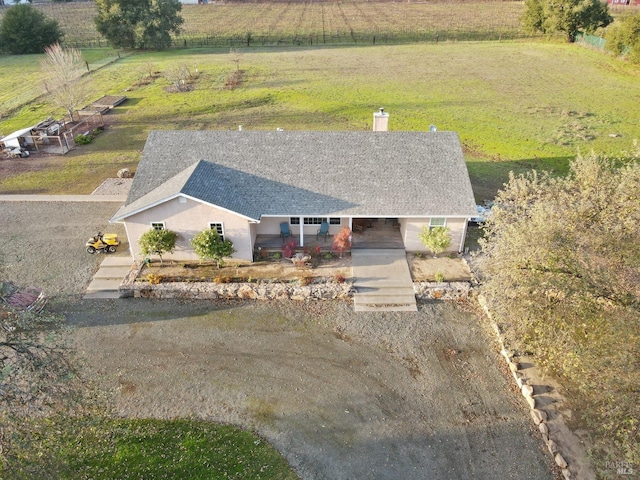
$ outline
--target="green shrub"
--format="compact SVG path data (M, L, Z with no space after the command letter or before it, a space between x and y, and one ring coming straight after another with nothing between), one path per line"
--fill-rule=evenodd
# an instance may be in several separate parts
M89 134L78 134L74 139L75 143L79 145L84 145L89 144L93 141L94 137L93 135Z
M418 235L424 246L426 247L436 256L446 250L451 243L451 238L449 229L446 227L431 227L423 226L421 231Z

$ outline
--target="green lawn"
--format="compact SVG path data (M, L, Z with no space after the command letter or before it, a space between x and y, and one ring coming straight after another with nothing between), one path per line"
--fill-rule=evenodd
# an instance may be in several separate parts
M5 478L26 479L43 477L65 479L89 478L97 480L128 479L258 479L291 480L298 478L284 458L262 438L232 426L193 420L110 419L92 417L75 419L51 419L41 422L29 431L28 437L20 438L24 445L14 438L14 450L8 452L10 460L8 468L3 472L0 464L0 474Z
M59 171L30 173L0 180L0 192L89 193L104 177L114 176L120 167L135 168L149 129L237 129L240 124L246 129L333 130L370 130L373 112L382 105L391 115L390 130L428 130L430 125L460 133L478 201L492 196L507 178L510 170L521 171L536 167L565 173L568 161L580 150L614 154L632 149L634 139L640 138L640 121L636 111L640 92L640 70L596 52L573 45L541 42L485 43L328 48L240 50L240 68L245 71L243 84L234 90L224 89L224 82L235 67L228 50L185 50L135 54L99 69L89 77L95 99L104 94L126 94L130 100L107 117L112 125L90 145L81 147L66 156L67 164ZM56 113L43 99L26 105L0 123L0 131L5 134ZM168 93L162 71L182 63L198 72L191 91L184 93ZM5 56L14 67L0 66L0 92L11 87L16 68L28 76L36 75L37 63L33 55L28 61ZM138 87L139 72L148 68L149 62L158 73L151 83Z

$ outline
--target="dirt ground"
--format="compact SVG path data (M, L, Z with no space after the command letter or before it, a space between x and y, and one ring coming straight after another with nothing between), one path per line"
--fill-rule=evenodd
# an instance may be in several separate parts
M154 260L149 267L144 267L139 276L141 282L149 273L161 276L166 280L171 279L175 281L193 281L205 279L211 281L217 278L228 278L240 281L245 281L249 279L275 279L292 281L304 277L311 277L315 279L332 279L339 275L348 280L353 278L351 259L350 255L346 255L342 258L321 259L316 266L297 267L288 259L269 260L255 263L228 261L221 269L211 262L180 262L166 261L161 264L158 260ZM436 258L408 253L407 258L411 273L414 281L435 281L436 273L441 272L445 281L470 281L471 275L468 267L463 259L443 257Z
M26 285L40 286L53 295L48 308L66 316L84 373L111 396L115 413L124 416L168 418L188 416L236 424L255 430L276 446L303 479L489 479L502 478L553 479L555 471L531 422L524 402L514 389L490 335L476 317L442 301L420 305L418 313L355 313L351 302L276 302L218 303L206 301L163 301L143 299L79 300L101 258L84 253L84 238L96 229L102 229L115 207L89 203L3 202L0 209L0 258L3 276Z
M165 261L162 266L159 261L153 261L149 266L142 269L138 278L142 280L150 273L175 281L195 281L199 280L214 281L214 279L227 277L236 281L246 281L250 279L260 279L292 281L303 277L324 278L333 278L339 274L348 279L352 277L351 259L349 255L342 258L322 259L318 265L314 267L308 266L296 267L291 260L282 258L277 260L263 261L254 263L229 260L219 269L214 262L181 262Z
M445 281L471 281L471 274L468 266L462 258L451 258L444 256L435 258L430 255L419 255L408 253L407 260L410 267L411 274L414 281L424 281L431 282L436 281L436 274L441 273Z
M526 408L498 367L500 360L484 330L473 316L445 303L422 305L416 314L355 314L351 303L335 302L300 303L296 302L215 304L207 302L186 303L131 300L85 301L67 307L66 316L75 327L74 340L90 375L112 394L117 414L125 416L166 418L193 417L240 425L260 433L283 454L303 479L495 479L498 472L500 478L553 479L552 465L531 425Z
M9 178L16 175L30 172L59 167L66 163L68 159L61 155L55 155L38 152L30 152L30 156L26 158L8 158L0 155L0 177L5 178Z

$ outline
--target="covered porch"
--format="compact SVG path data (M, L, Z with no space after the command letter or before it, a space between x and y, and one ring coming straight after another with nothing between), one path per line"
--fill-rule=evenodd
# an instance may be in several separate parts
M342 225L349 226L352 231L352 248L381 249L403 249L404 245L400 231L398 220L394 218L343 218ZM306 233L301 236L299 231L291 227L290 231L291 235L284 239L280 234L264 233L257 233L254 244L254 250L280 251L286 240L295 239L297 247L309 250L319 247L322 252L331 252L334 237L333 233L328 234L326 240L322 235L316 238L316 234Z

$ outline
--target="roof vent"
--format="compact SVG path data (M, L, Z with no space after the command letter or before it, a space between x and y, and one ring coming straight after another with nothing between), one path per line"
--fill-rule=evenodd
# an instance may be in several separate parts
M373 131L376 132L384 131L388 131L388 124L389 114L384 112L384 108L379 108L379 111L373 114Z

